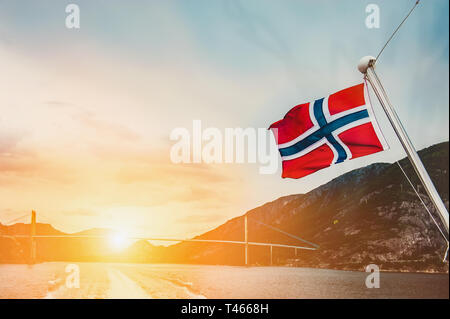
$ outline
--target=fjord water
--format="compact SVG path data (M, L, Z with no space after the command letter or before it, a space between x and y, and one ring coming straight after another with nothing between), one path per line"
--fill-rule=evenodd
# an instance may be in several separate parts
M79 269L79 288L68 288L65 281L73 272L66 272L67 263L54 262L31 265L0 265L0 298L179 298L449 298L449 274L389 273L380 273L380 288L368 289L364 283L368 273L360 272L305 268L281 267L243 267L219 266L151 264L78 263Z

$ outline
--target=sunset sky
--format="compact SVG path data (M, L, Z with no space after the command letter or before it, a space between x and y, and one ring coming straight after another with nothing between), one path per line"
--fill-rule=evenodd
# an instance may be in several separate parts
M26 1L0 0L0 223L35 209L38 213L38 221L51 223L59 229L69 232L96 227L113 227L134 235L190 237L208 230L259 205L285 195L306 192L345 172L375 162L396 160L404 154L378 104L374 105L381 125L391 147L389 151L337 165L300 180L282 180L280 170L275 175L259 175L259 164L172 164L169 159L170 133L176 127L192 128L192 120L201 119L204 126L223 128L250 127L265 128L282 117L292 107L361 82L363 77L356 69L358 60L365 55L376 55L388 37L411 7L414 1L376 1L381 11L381 28L369 29L364 25L367 1L233 0L145 1ZM431 0L422 2L381 57L377 67L378 73L412 140L418 149L448 140L449 90L448 0ZM78 30L65 28L65 6L71 2L80 5L82 27Z

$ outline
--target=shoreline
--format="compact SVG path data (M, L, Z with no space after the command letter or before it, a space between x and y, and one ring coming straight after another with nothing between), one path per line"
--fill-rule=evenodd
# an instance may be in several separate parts
M69 263L96 264L118 264L141 265L170 265L193 266L208 266L229 267L252 268L297 268L308 269L327 270L364 273L366 272L360 269L327 268L323 267L302 266L282 265L274 265L270 266L266 265L251 265L247 266L243 265L210 264L179 263L148 263L130 262L98 261L42 261L34 264L22 263L0 263L0 267L4 265L22 265L33 266L41 264L52 263ZM449 275L449 272L435 271L430 270L430 271L423 270L415 271L404 270L386 269L380 269L380 273L393 273L424 274L430 274Z

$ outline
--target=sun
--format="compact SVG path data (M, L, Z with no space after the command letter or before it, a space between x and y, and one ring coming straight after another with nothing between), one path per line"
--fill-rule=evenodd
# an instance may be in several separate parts
M118 232L110 235L108 239L110 247L115 251L119 251L123 250L128 246L129 242L128 238L127 237L124 233L120 232Z

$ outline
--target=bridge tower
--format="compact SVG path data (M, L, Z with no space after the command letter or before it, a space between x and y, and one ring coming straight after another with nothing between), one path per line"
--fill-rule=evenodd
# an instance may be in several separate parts
M248 266L248 222L247 215L245 215L244 218L244 227L245 245L245 266Z
M273 247L274 246L270 245L270 266L273 266Z
M36 213L33 209L31 214L30 233L30 263L33 264L35 263L36 259L36 244L34 236L36 235Z

